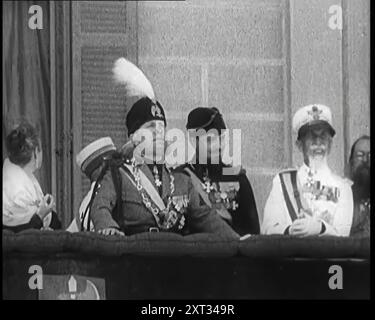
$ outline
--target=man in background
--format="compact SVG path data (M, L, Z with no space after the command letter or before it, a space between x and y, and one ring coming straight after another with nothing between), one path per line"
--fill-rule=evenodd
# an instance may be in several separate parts
M354 205L353 220L350 236L370 236L370 137L366 135L363 135L355 141L352 147L349 160L350 172L350 178L353 182L352 188Z
M230 225L236 232L242 236L249 234L259 234L260 230L258 214L252 187L246 173L245 169L240 166L234 166L223 159L224 137L224 133L227 128L222 115L216 107L210 108L199 107L194 109L189 113L186 127L188 131L192 133L192 145L195 145L195 161L186 164L183 169L192 179L194 187L199 194L201 201L216 209L219 216ZM207 161L200 162L200 152L207 156Z

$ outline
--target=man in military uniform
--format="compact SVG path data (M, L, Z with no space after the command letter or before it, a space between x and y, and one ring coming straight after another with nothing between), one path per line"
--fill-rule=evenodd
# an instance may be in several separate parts
M184 171L188 173L192 179L193 184L200 197L200 201L215 209L218 215L225 221L232 226L234 230L242 236L246 234L259 234L260 230L257 210L253 191L250 183L246 175L246 171L240 166L234 167L223 162L222 152L221 147L223 143L221 134L227 129L222 116L217 108L206 108L200 107L193 110L189 113L186 127L190 133L194 133L191 138L196 140L191 144L195 144L195 160L183 167ZM199 151L203 151L207 158L204 163L200 163ZM195 135L201 130L201 135ZM218 160L215 164L215 156Z
M353 221L351 232L351 236L370 236L370 179L370 136L364 135L355 141L352 147L349 159L350 171L350 177L353 182L352 188L354 204Z
M236 239L240 237L208 206L200 204L198 194L195 190L188 175L182 172L173 172L164 165L165 139L165 129L166 121L164 111L160 103L156 101L151 86L140 70L122 57L116 62L114 70L116 79L134 92L145 94L131 108L126 117L126 124L130 140L126 148L126 159L124 166L120 168L122 191L121 199L122 209L119 214L114 214L113 210L116 204L116 193L114 183L109 172L104 176L93 202L91 215L95 230L101 234L110 235L130 235L142 232L156 232L161 231L178 233L182 234L198 232L216 233L226 237ZM139 82L134 84L134 78Z
M116 152L116 148L111 138L109 137L103 137L92 142L79 152L76 157L76 162L82 171L91 182L90 189L85 196L82 201L78 211L70 225L66 230L70 232L77 232L85 230L88 231L94 231L92 223L89 219L90 213L90 202L92 198L97 179L98 179L105 163L105 159L111 157Z
M353 214L353 198L349 182L333 173L328 166L327 161L335 131L332 125L332 116L330 108L323 105L315 104L300 108L293 117L293 129L298 135L296 144L303 155L304 164L298 169L287 170L280 173L274 178L271 192L266 202L261 230L262 234L282 234L300 237L320 235L349 236Z

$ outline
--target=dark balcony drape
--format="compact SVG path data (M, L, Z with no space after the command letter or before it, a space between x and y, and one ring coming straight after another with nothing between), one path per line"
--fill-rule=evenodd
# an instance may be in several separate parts
M51 192L51 124L50 117L51 113L50 106L50 44L49 5L48 1L3 1L3 82L3 161L6 157L5 138L7 133L21 118L25 118L35 125L39 127L42 143L43 153L43 162L41 170L36 175L40 182L44 192ZM29 9L33 4L42 7L42 23L43 29L29 29L29 19L34 15L29 13Z

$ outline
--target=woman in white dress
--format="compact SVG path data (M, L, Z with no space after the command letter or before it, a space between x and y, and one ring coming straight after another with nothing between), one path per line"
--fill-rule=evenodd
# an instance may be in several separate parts
M7 229L16 232L28 229L61 229L61 224L54 211L55 205L55 201L53 196L49 194L44 195L39 183L33 173L41 167L43 154L42 152L40 139L36 130L33 126L26 122L22 122L16 129L12 130L6 138L6 146L8 153L8 158L5 159L3 165L3 229Z

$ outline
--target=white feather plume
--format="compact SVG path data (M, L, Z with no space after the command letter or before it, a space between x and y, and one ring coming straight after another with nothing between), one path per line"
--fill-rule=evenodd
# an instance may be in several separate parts
M116 82L124 85L128 96L137 96L142 97L146 96L153 100L154 100L155 96L154 91L150 82L139 68L125 58L121 57L115 61L113 72Z

